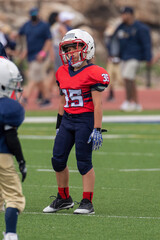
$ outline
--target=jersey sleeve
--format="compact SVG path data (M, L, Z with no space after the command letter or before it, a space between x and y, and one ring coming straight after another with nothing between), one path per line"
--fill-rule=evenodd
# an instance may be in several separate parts
M94 91L94 90L102 92L100 91L102 91L106 88L108 87L110 80L110 78L108 72L103 68L95 65L91 72L91 76L90 76L92 80L91 83L91 90Z
M60 86L59 76L61 73L61 68L60 66L56 73L56 82L59 88L60 97L61 96L65 94L63 93L62 90ZM63 66L62 65L62 67L63 67Z
M25 116L25 112L24 109L20 103L12 99L6 98L3 104L5 111L3 111L3 125L8 125L14 127L19 127L23 121Z

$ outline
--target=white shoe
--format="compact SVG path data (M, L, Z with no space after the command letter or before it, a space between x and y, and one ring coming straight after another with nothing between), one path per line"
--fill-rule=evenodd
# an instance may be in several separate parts
M127 112L130 112L135 110L136 108L136 103L132 103L128 101L125 101L125 103L124 101L120 107L120 110Z
M125 109L127 109L129 105L129 101L125 101L121 104L120 109L120 110L125 111L127 110Z
M141 105L140 104L136 104L136 111L141 112L143 109Z
M142 111L142 106L139 104L137 104L134 102L125 101L124 104L123 102L120 108L120 110L127 112L138 111L138 112Z
M18 240L18 235L15 233L6 233L8 234L3 233L4 237L4 239L2 240Z
M128 112L135 111L136 111L137 105L135 102L131 102L130 104L129 102L128 111Z

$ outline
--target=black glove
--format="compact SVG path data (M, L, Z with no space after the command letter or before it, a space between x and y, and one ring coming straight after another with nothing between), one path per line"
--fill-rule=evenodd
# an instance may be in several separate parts
M19 165L19 169L22 175L22 181L23 183L25 179L27 174L27 169L25 165L25 161L23 160L22 159L19 163L18 161Z

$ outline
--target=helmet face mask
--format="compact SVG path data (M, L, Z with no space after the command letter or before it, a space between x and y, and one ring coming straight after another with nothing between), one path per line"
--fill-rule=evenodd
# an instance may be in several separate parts
M63 43L60 43L60 54L62 61L63 64L66 65L70 65L74 67L78 67L79 66L83 63L87 56L87 51L88 47L84 41L80 39L75 39L77 40L67 41ZM72 50L69 49L72 48ZM75 57L76 56L78 57Z
M91 60L89 59L93 58L95 49L94 45L94 41L90 34L82 30L78 29L74 29L66 33L66 34L63 38L59 46L59 54L64 65L70 65L73 67L80 67L85 60ZM78 59L77 60L76 53L78 57Z
M17 100L19 100L22 94L23 88L22 90L21 83L23 80L22 76L20 74L18 69L14 63L9 60L4 58L0 58L0 98L5 97L11 97Z

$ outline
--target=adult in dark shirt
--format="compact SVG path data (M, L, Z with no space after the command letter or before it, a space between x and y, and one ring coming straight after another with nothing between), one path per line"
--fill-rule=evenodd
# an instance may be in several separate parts
M44 83L45 82L43 82L46 77L46 63L49 52L53 49L52 46L52 42L51 40L52 38L50 30L48 23L45 22L40 19L39 12L38 8L32 8L29 13L30 16L30 20L28 21L20 28L19 33L20 36L25 36L26 38L26 42L27 48L23 53L22 59L27 56L28 64L28 77L29 83L25 92L26 101L31 95L32 94L32 90L36 87L38 87L39 91L41 91L45 100L43 101L48 101L45 90Z
M138 102L136 82L135 80L137 71L140 63L140 61L146 61L149 66L152 58L151 49L152 48L150 32L148 26L147 26L139 21L135 20L133 7L125 7L121 8L120 13L121 11L122 23L118 27L115 32L113 36L117 36L119 41L119 45L120 49L119 54L122 64L122 76L124 80L126 93L126 101L121 104L120 109L124 111L142 111L142 106Z
M3 46L1 42L0 43L0 56L7 57L7 55Z

